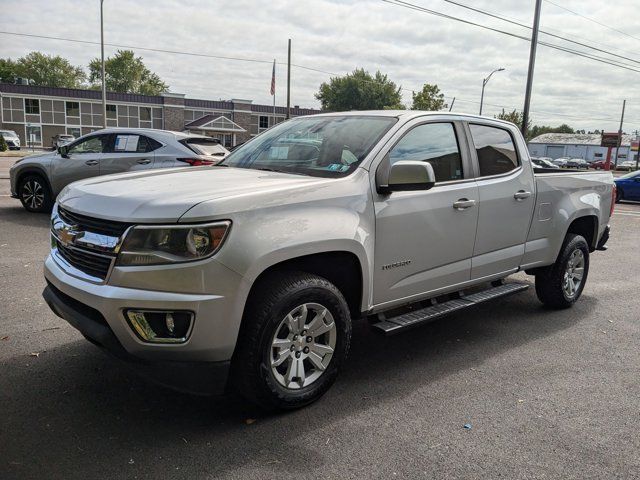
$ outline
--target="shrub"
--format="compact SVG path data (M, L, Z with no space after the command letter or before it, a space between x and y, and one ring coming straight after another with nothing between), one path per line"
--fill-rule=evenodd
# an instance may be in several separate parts
M7 150L8 148L7 144L3 136L1 134L0 136L0 152L3 152Z

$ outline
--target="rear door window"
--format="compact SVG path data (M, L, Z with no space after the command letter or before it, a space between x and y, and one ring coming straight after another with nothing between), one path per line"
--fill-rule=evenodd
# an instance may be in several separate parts
M474 144L477 154L480 172L480 176L489 176L505 174L519 167L519 161L516 149L511 134L506 130L501 128L483 125L471 124L469 126Z
M113 148L115 153L147 153L157 149L163 144L143 135L129 134L115 134L114 146Z

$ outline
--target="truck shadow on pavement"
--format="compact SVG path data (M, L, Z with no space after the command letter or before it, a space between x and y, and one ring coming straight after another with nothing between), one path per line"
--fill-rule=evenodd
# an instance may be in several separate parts
M173 392L147 383L83 340L69 343L35 357L23 356L11 358L2 365L5 387L0 393L3 408L0 431L0 478L118 478L184 476L188 478L231 475L256 469L278 476L298 475L303 464L307 473L333 461L324 452L325 441L351 417L398 402L398 415L402 415L402 400L418 392L431 392L421 407L424 417L432 416L436 404L446 402L429 385L472 369L482 369L484 363L524 344L557 334L573 326L597 304L595 298L586 296L571 310L553 311L542 308L531 289L523 294L478 307L463 314L455 314L420 328L392 337L384 337L372 332L363 321L355 325L350 358L333 388L317 403L299 411L282 414L265 414L235 397L216 398L196 397ZM497 369L510 368L503 362Z

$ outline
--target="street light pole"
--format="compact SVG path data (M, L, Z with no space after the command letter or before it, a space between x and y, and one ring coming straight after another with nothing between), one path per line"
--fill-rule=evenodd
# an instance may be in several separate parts
M494 73L503 71L506 69L502 68L498 68L490 73L487 77L483 79L482 88L480 107L479 115L482 115L484 94L485 88L491 77Z
M102 89L102 104L103 126L105 129L107 126L106 101L106 93L105 70L104 43L103 16L103 6L104 0L100 0L100 21L101 43L101 67Z

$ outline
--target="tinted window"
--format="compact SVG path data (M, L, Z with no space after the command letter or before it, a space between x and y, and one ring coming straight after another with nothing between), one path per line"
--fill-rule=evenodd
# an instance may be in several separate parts
M391 164L403 160L420 161L429 162L433 168L437 182L456 180L463 178L462 164L460 152L453 124L449 123L433 123L418 126L409 131L392 149L389 154Z
M97 153L103 153L106 149L108 143L109 135L98 135L85 138L70 146L68 154Z
M470 128L473 140L477 153L480 171L480 176L488 176L506 173L516 168L519 164L517 155L513 140L509 132L500 128L481 125L476 125L470 124Z
M119 153L145 153L150 152L160 147L160 143L148 137L142 135L124 134L119 134L115 136L114 147L114 152Z

